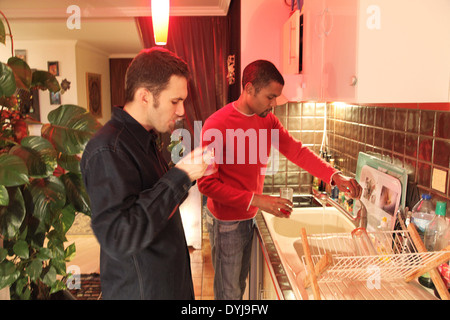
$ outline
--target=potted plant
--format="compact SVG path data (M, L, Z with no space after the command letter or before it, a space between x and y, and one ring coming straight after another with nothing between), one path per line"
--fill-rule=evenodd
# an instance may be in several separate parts
M75 105L62 105L48 114L48 123L42 125L40 136L29 136L27 129L30 121L21 108L22 102L17 99L17 90L30 90L34 88L56 92L60 91L60 85L53 75L45 71L32 71L25 61L12 56L7 63L0 62L0 236L3 241L3 248L0 248L0 289L9 286L11 299L49 299L50 295L66 288L66 263L75 255L75 244L65 247L66 233L73 223L76 213L90 214L89 200L81 178L79 162L79 155L90 138L100 126L96 119L83 108ZM5 43L5 28L0 19L0 42Z

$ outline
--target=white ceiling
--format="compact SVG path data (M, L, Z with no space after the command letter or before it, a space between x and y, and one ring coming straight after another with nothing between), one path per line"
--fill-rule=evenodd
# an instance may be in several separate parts
M2 0L0 9L6 16L10 24L14 40L78 40L102 51L111 56L134 56L142 47L134 19L137 16L151 16L150 0L39 0ZM170 0L170 14L174 16L222 16L227 14L231 0ZM66 22L73 12L67 9L70 5L77 5L80 9L80 29L68 29Z

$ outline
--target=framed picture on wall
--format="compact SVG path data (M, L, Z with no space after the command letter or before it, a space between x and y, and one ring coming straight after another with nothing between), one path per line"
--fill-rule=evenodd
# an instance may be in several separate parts
M59 76L59 62L57 61L48 61L48 72L55 76Z
M50 93L50 104L53 105L57 104L57 105L61 104L61 94L59 91L55 93L51 92Z
M101 87L101 75L92 73L86 73L87 93L88 110L94 117L98 118L102 118L102 110Z
M25 50L18 49L14 50L15 57L19 58L26 62L27 62L27 51Z

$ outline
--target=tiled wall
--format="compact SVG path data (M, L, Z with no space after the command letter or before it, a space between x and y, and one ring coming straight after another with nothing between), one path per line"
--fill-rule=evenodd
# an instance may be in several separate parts
M274 109L274 113L279 119L283 125L290 133L290 134L317 153L319 153L323 137L323 131L325 127L324 119L326 103L302 103L292 102L278 107ZM310 193L312 177L309 173L303 170L289 161L280 153L277 173L273 175L266 175L265 182L264 193L275 194L279 192L279 188L283 186L288 186L294 188L294 193Z
M329 149L344 173L350 176L355 175L358 152L374 152L392 160L397 164L408 169L410 181L416 182L420 191L430 193L437 200L450 200L450 112L387 107L367 106L357 106L341 104L330 104L298 103L294 102L276 108L274 112L283 124L293 135L318 153L322 142L325 113L327 117L327 136ZM287 185L295 188L295 192L306 193L310 191L311 177L308 173L295 166L280 155L280 164L278 174L266 177L265 184L265 192L272 193L277 193L280 186ZM432 189L432 172L434 168L447 172L445 193Z

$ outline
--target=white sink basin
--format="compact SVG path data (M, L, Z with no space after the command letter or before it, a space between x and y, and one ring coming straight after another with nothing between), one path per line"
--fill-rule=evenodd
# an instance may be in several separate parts
M274 232L278 235L291 238L299 238L301 233L300 234L301 228L306 228L307 234L332 233L339 233L350 232L356 227L336 209L332 207L322 208L317 207L313 208L294 208L290 218L278 218L272 215L265 213L266 222L272 224Z

